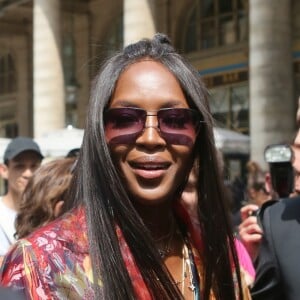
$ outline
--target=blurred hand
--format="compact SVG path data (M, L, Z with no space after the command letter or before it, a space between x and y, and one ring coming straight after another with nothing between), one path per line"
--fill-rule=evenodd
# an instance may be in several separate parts
M197 206L198 200L196 182L197 181L194 169L192 169L189 175L189 177L186 185L185 188L182 193L180 201L186 209L190 215L191 219L196 220L198 220Z
M260 208L256 205L252 204L249 204L241 208L240 212L241 212L242 223L238 226L240 239L244 245L248 252L253 262L257 257L262 237L263 232L257 222L257 217L251 214Z

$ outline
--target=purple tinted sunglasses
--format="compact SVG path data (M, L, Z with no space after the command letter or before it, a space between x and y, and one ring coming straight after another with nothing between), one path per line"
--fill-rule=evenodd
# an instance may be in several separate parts
M157 116L158 123L157 128L160 135L167 143L177 145L193 145L201 123L202 122L200 113L195 110L187 108L164 108L157 111L148 112L140 108L128 107L123 107L121 108L113 108L109 109L104 113L105 133L109 144L133 144L146 128L151 127L157 127L155 126L146 126L146 122L147 116Z

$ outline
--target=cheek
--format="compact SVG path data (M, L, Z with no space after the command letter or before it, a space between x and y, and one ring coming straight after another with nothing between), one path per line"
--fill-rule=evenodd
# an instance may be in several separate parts
M194 160L193 149L185 147L175 146L174 145L173 158L174 162L180 164L181 167L189 169L191 165ZM171 150L170 152L172 152Z
M173 159L173 165L171 169L173 173L174 174L170 174L170 177L174 177L176 184L177 185L184 180L185 180L187 175L190 171L194 161L194 157L193 152L191 149L186 149L186 148L180 151L176 151L176 154L174 154Z
M11 171L8 176L8 179L12 181L14 181L20 178L18 177L21 177L21 172L17 171Z
M128 146L124 145L116 145L118 146L114 146L110 147L110 151L112 159L115 165L118 170L121 170L122 163L124 163L125 162L129 152Z

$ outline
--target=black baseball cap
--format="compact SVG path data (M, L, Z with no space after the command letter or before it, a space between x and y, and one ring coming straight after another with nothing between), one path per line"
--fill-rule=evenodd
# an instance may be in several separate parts
M38 145L34 140L28 137L17 137L12 140L8 145L4 153L4 162L6 162L14 158L21 153L27 151L32 151L38 154L41 158L42 159L44 158Z

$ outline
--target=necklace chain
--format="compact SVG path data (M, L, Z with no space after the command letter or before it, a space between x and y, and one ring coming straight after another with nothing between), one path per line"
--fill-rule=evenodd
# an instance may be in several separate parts
M165 235L155 240L155 241L157 245L158 251L162 259L166 258L171 252L172 250L171 244L176 234L180 235L183 241L182 256L182 268L181 279L176 281L175 282L174 284L179 287L180 286L181 293L184 295L185 287L185 282L188 277L189 277L189 283L188 288L193 291L194 291L194 287L192 277L192 273L190 261L188 251L188 247L185 240L179 230L176 230L176 223L174 219L172 217L171 222L170 231ZM159 244L162 244L163 242L163 247L159 247Z
M184 295L186 287L185 283L186 283L187 278L189 279L187 288L188 287L193 293L195 289L195 287L193 283L193 278L191 264L188 251L188 247L185 240L183 240L184 242L182 250L182 266L181 279L174 282L174 283L180 290L182 294L183 295ZM168 254L164 251L163 255L167 255ZM162 253L159 248L159 253L162 255ZM162 256L162 258L166 257Z
M176 233L175 222L174 218L175 217L171 218L171 222L170 231L165 235L155 240L158 250L159 253L162 259L163 259L169 255L171 253L172 249L171 245L173 240Z

